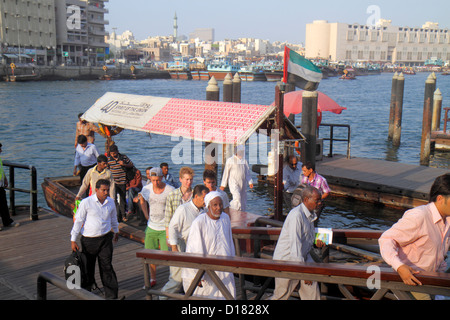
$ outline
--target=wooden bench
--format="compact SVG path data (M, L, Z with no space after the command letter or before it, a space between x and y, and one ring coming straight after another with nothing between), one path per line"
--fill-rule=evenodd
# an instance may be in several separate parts
M369 266L351 266L343 264L329 263L298 263L251 258L218 256L212 256L196 254L144 249L136 252L136 257L142 259L144 264L144 279L147 292L147 299L152 299L152 295L160 295L178 299L198 299L192 295L205 272L209 275L227 300L234 298L216 275L215 271L231 272L237 274L300 280L307 280L340 285L341 286L354 286L367 287L374 275L374 271L370 271ZM411 291L450 296L450 274L422 272L416 276L422 282L423 286L409 286L404 284L398 274L390 268L382 268L375 266L379 272L379 284L371 299L382 299L390 290L399 299L409 299L407 292ZM149 280L149 264L198 269L198 272L185 294L169 294L150 289ZM344 296L349 299L355 298L347 291Z

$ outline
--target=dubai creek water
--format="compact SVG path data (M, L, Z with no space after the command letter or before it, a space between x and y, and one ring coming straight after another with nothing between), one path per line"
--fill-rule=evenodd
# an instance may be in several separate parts
M78 113L87 111L105 92L115 92L176 98L205 100L207 82L199 81L156 80L128 80L100 81L66 81L56 82L0 83L0 141L3 145L2 160L35 166L38 174L38 206L47 207L40 185L45 177L71 175L73 171L75 128ZM339 115L328 112L323 114L323 122L351 125L351 155L419 165L425 80L430 73L419 73L414 76L405 75L405 87L401 147L393 148L387 138L392 75L386 73L380 75L362 76L353 81L345 81L335 78L323 79L318 89L348 109ZM181 140L176 138L125 130L114 138L121 152L127 155L142 172L149 166L156 166L163 162L168 162L172 173L176 175L181 166L190 165L195 171L194 184L202 183L203 163L173 163L172 150ZM351 202L340 199L329 199L318 226L338 228L386 229L401 217L401 211L365 203ZM275 100L275 82L242 82L242 103L269 105ZM273 212L273 199L266 185L257 185L248 194L247 211L264 215ZM450 76L437 75L437 86L443 94L443 108L450 105ZM430 166L448 168L450 163L450 153L436 153L431 160ZM28 175L17 170L17 188L28 188ZM334 147L334 153L346 154L346 143L337 143ZM97 134L96 143L100 151L104 150L104 139ZM17 195L17 204L25 204L29 196ZM301 125L301 113L294 120ZM347 134L338 132L334 136ZM222 83L219 83L222 95ZM328 152L326 144L324 154ZM252 173L256 181L256 174Z

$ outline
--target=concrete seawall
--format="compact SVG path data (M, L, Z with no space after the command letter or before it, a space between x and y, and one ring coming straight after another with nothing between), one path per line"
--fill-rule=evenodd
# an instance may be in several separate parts
M170 76L168 72L163 70L157 70L150 68L136 68L133 73L128 66L109 67L105 72L102 67L72 66L61 66L55 67L48 66L32 68L28 66L26 67L17 67L14 71L14 75L31 75L33 72L39 76L37 80L44 81L53 81L57 80L61 81L68 80L97 80L106 75L110 79L170 79ZM0 75L2 81L6 75L11 75L11 69L5 66L0 69Z

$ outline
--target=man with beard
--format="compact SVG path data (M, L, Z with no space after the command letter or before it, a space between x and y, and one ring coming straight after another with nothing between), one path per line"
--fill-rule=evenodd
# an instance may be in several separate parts
M235 249L232 237L231 224L229 216L223 212L223 204L221 194L216 191L208 193L205 197L205 201L206 213L199 215L192 223L186 249L186 253L234 257L235 255ZM216 299L224 299L225 297L209 276L205 274L200 283L193 293L194 296ZM234 277L233 273L227 272L215 272L234 298L236 295L236 291ZM195 277L197 270L186 268L182 270L183 287L186 292L190 286L192 281Z

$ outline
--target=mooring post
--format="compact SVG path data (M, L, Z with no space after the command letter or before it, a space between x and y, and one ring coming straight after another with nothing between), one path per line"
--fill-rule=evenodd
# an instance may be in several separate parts
M302 98L302 117L301 132L305 137L307 141L302 142L302 149L301 155L302 163L309 162L315 166L316 152L316 144L317 122L317 109L318 95L316 91L304 91Z
M433 102L432 123L431 127L431 131L439 131L440 129L441 116L442 104L442 96L441 92L438 87L434 93Z
M435 78L430 74L425 83L424 105L423 114L422 133L421 142L421 146L420 165L429 165L429 158L431 151L431 126L433 98L434 93L435 89Z
M217 173L217 163L218 151L217 144L210 145L212 144L205 141L205 170L210 169ZM220 90L216 80L214 76L209 80L206 90L206 101L220 101ZM207 150L211 150L211 152L206 152Z
M276 115L276 128L278 131L278 145L275 146L276 150L275 154L279 157L275 161L276 165L277 165L275 174L274 195L274 212L275 214L274 219L280 221L284 218L282 217L283 205L283 188L284 190L283 182L284 148L283 137L284 101L285 85L283 82L279 82L275 88L275 105L277 106Z
M398 74L395 71L393 78L392 77L391 97L390 107L389 122L388 136L388 140L392 140L393 139L394 129L395 107L396 99L396 90Z
M241 103L241 80L238 72L236 72L233 78L232 83L232 102Z
M223 101L226 102L232 102L233 94L233 85L232 78L230 73L228 73L225 77L223 83Z
M233 93L234 89L232 76L229 72L225 77L223 83L223 101L226 102L234 102L233 99L234 98ZM227 159L233 155L233 147L235 146L228 144L223 144L222 147L222 172L223 172L225 165Z
M403 104L404 92L404 87L405 79L403 73L400 73L397 78L395 100L394 107L395 105L394 120L394 130L392 139L393 145L397 147L400 146L401 141L402 119Z

